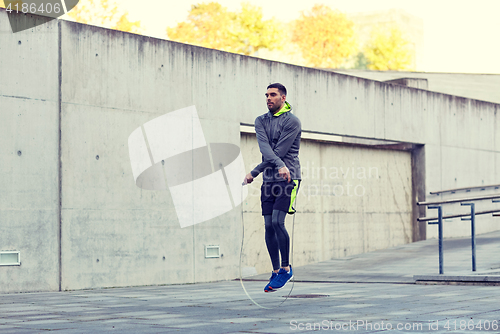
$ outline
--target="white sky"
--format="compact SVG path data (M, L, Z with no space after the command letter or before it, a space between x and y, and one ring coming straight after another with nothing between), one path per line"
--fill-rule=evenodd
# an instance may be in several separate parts
M299 16L301 10L308 10L316 3L322 3L346 13L385 10L396 8L402 9L411 14L424 20L424 55L421 67L423 71L431 72L491 73L500 74L500 0L319 0L315 1L281 0L247 0L252 4L262 7L266 19L275 17L283 21L293 20ZM203 2L190 0L118 0L129 12L130 20L140 20L146 30L144 34L164 38L166 26L174 26L179 22L184 21L192 4ZM237 0L218 0L218 2L232 10L239 10L241 1Z

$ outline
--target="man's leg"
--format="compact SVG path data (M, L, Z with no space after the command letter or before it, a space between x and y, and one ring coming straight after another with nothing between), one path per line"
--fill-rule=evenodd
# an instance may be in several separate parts
M277 242L281 256L281 267L289 270L289 262L290 242L290 238L285 226L285 220L287 213L283 211L277 210L273 210L272 217L272 226L276 236ZM273 263L274 270L276 268Z
M290 238L285 226L285 220L287 213L294 213L295 211L292 206L296 196L299 184L299 181L295 180L289 183L287 182L280 182L275 185L275 193L276 199L273 206L272 217L273 227L276 233L281 256L281 268L284 268L288 272L290 269L289 257L290 253ZM280 191L277 191L278 187Z
M279 248L275 230L272 223L272 213L275 200L275 197L272 192L273 183L264 182L261 188L261 199L262 213L264 218L265 224L265 240L272 264L273 268L272 274L269 280L269 283L265 286L264 291L267 292L273 292L269 288L269 284L276 278L280 268L279 253Z
M276 230L274 226L274 222L273 219L274 215L264 215L265 225L265 239L267 247L271 260L273 268L273 271L278 272L280 268L279 263L279 254L280 250Z
M283 288L290 279L293 278L293 274L292 269L289 263L290 243L290 238L288 233L285 227L285 219L287 212L280 210L273 210L272 219L272 224L275 231L281 256L281 268L278 272L278 276L270 282L268 287L268 291L275 291Z
M283 288L290 279L293 278L293 273L292 268L289 262L290 248L290 238L285 226L285 220L287 213L291 211L294 196L298 187L298 182L280 182L275 186L280 188L281 192L275 194L276 198L273 208L272 215L272 224L275 231L281 256L281 268L278 273L278 276L269 283L268 291L275 291Z

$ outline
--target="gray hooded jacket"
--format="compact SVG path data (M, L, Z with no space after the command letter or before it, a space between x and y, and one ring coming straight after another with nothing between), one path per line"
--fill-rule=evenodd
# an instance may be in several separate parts
M298 156L300 147L301 131L301 123L299 119L289 111L293 110L291 106L286 100L284 107L274 115L270 112L257 117L255 121L255 130L260 150L262 154L262 162L250 172L254 178L263 172L263 182L272 182L285 181L279 175L278 170L285 166L289 169L292 180L301 180L300 162Z

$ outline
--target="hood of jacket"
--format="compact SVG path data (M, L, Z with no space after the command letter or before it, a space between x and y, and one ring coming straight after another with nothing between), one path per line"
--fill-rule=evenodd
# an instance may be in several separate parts
M291 105L286 101L285 100L284 104L280 110L273 115L275 117L277 117L284 113L291 111L292 109Z

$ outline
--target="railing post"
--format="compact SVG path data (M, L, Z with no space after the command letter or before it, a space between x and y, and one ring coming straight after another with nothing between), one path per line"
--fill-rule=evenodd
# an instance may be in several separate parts
M470 217L471 223L471 237L472 257L472 271L476 271L476 248L475 227L475 203L461 203L462 207L466 205L471 206L471 219Z
M439 274L443 274L444 272L443 247L443 230L442 211L442 207L440 206L430 206L427 208L432 209L438 209L438 223L437 221L438 226L438 230L439 250ZM433 223L429 222L429 224L437 224L433 222L431 222Z

